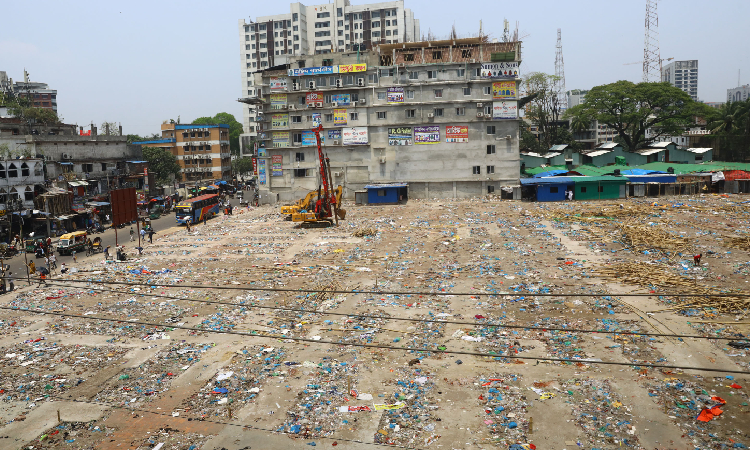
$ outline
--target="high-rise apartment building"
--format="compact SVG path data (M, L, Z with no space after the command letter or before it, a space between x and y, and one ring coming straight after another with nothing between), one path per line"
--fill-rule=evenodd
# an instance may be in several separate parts
M750 96L750 85L744 85L731 89L727 89L727 102L738 102L747 100Z
M20 98L25 98L29 100L30 105L39 108L50 109L57 112L57 90L49 88L49 84L38 82L30 82L28 73L24 71L24 82L15 82L10 78L8 78L6 72L0 72L0 90Z
M259 17L254 21L239 20L240 47L242 82L242 97L260 96L263 88L254 84L253 72L296 61L301 56L372 49L375 45L410 42L420 39L419 21L415 19L412 11L404 7L404 0L358 5L351 5L349 0L334 0L333 3L307 6L299 2L290 4L290 12L276 15ZM243 107L243 132L255 137L257 130L255 108L250 105Z
M688 60L686 61L674 61L662 67L661 76L662 82L667 82L689 94L694 101L698 101L698 60Z

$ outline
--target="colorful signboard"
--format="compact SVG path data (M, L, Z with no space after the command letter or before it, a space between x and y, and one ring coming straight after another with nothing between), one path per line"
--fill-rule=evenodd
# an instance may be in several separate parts
M289 147L289 131L276 131L272 133L273 139L272 141L273 147L279 148L280 147Z
M287 88L287 78L283 77L271 77L269 82L270 86L270 90L286 90Z
M280 94L276 93L270 95L270 101L271 109L282 109L286 107L287 103L287 94Z
M284 128L288 127L289 114L273 114L271 120L271 128L273 129Z
M390 103L404 103L404 91L403 87L389 87L386 92L387 102Z
M258 162L258 175L259 183L264 186L267 182L266 173L266 160L264 159L259 159Z
M327 135L328 133L328 139L333 140L340 140L341 138L341 130L328 130Z
M446 142L453 143L458 143L469 142L468 130L468 126L446 126Z
M414 142L417 144L436 144L440 142L440 126L437 125L433 126L422 126L414 127Z
M342 129L342 133L343 145L368 145L368 131L367 127L352 127Z
M346 126L347 124L347 110L345 109L335 109L333 110L334 120L334 126Z
M331 99L333 103L337 103L338 106L349 106L351 103L351 98L350 94L334 94Z
M302 131L302 146L317 146L316 137L314 131ZM325 134L320 134L321 141L321 145L325 145Z
M400 127L398 128L388 128L388 142L390 146L405 146L412 145L413 141L412 134L412 127Z
M258 174L258 159L255 157L252 158L253 169L253 173L256 177Z
M499 82L493 82L492 87L493 99L516 99L516 81L501 81Z
M486 78L518 78L519 72L520 61L515 61L511 62L483 63L481 67L481 77Z
M312 116L313 128L315 128L321 125L322 123L322 117L321 113L313 113Z
M518 114L517 101L497 101L493 103L493 119L518 119Z
M264 147L260 147L258 150L258 157L266 157L266 150Z
M367 70L367 65L363 63L361 64L355 64L332 66L313 67L293 69L288 69L287 72L289 77L310 76L339 73L346 73L363 72Z
M360 64L338 65L338 73L346 73L363 72L367 70L367 66L364 62Z
M273 155L272 158L272 165L271 176L283 176L282 163L282 156L280 155Z
M324 96L322 92L310 92L306 94L306 104L308 105L320 102L322 103L324 100Z

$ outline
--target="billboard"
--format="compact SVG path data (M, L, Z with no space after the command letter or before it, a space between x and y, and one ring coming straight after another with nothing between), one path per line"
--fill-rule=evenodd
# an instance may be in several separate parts
M312 116L313 129L321 125L322 123L322 117L321 113L313 113Z
M367 70L367 64L363 63L358 64L340 65L338 67L338 73L346 73L363 72Z
M342 133L343 145L364 145L368 144L368 131L367 127L352 127L342 129Z
M493 99L516 99L516 81L501 81L499 82L493 82L492 87Z
M283 175L282 164L282 156L280 155L273 155L272 158L272 165L271 176L281 176Z
M317 142L316 137L314 131L302 131L302 146L317 146ZM325 145L325 134L320 134L321 141L321 145Z
M289 77L310 76L339 73L346 73L363 72L367 70L367 65L363 63L359 64L355 64L332 66L312 67L293 69L288 69L287 73Z
M323 102L324 100L324 96L322 92L310 92L306 94L306 104L308 105L313 104L317 102Z
M412 145L413 141L412 134L412 127L399 127L397 128L388 128L388 142L390 146L403 146Z
M440 127L436 125L434 126L422 126L414 127L414 142L417 144L435 144L440 142Z
M288 127L289 114L273 114L271 118L271 129L283 128Z
M273 147L289 147L289 131L274 131L272 134L272 143Z
M494 101L493 104L493 119L517 119L518 117L517 101Z
M258 159L255 157L252 158L253 170L253 175L257 176L258 174Z
M333 110L334 118L334 126L346 126L347 124L347 110L345 109L335 109Z
M403 103L404 99L404 91L403 87L389 87L386 92L387 102L390 103Z
M446 142L453 143L458 143L469 142L468 130L468 126L446 126Z
M258 162L258 176L259 182L261 185L265 185L267 181L266 176L266 160L264 159L259 159Z
M287 78L283 77L271 77L269 82L271 91L272 90L286 90L287 88Z
M334 101L339 106L349 106L351 103L351 98L350 94L334 94L331 99L333 103Z
M271 109L282 109L286 107L287 103L287 94L280 94L276 93L270 95L270 101Z
M481 77L486 78L518 78L519 72L520 61L514 61L512 62L506 62L484 63L481 66Z
M328 133L328 139L335 140L340 140L341 138L341 130L328 130L327 135Z
M121 224L138 220L136 188L124 188L110 191L110 195L112 212L112 217L113 225L117 226Z

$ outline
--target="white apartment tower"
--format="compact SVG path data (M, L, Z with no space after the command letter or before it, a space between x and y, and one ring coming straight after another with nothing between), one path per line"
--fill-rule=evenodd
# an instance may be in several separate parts
M686 61L674 61L662 68L661 77L661 82L667 82L689 94L694 101L698 101L698 60L688 60Z
M349 0L335 0L331 3L307 6L299 2L290 4L289 13L259 17L255 21L240 19L239 25L242 84L242 97L261 97L263 87L255 84L253 72L296 61L301 56L338 52L357 51L358 47L369 50L375 45L417 41L420 35L419 23L410 9L404 8L403 0L351 6ZM257 132L255 106L243 105L243 130L246 135L255 136Z

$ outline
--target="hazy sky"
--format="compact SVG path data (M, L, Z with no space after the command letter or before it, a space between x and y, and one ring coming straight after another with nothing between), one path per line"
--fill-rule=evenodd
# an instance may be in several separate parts
M241 106L236 100L241 96L240 45L237 19L289 12L287 2L221 0L213 2L151 0L103 1L25 1L8 10L0 30L0 69L16 80L22 80L25 67L33 81L45 82L58 91L58 111L66 123L121 122L125 133L150 134L159 131L162 120L180 117L183 123L202 116L228 111L241 121ZM641 61L643 57L645 0L603 0L500 2L481 0L442 1L438 0L405 0L406 7L413 10L426 36L428 28L437 36L447 36L454 24L459 34L477 32L482 19L484 33L501 38L504 18L509 19L512 29L517 21L523 42L523 72L538 71L553 73L557 28L562 29L567 89L586 88L623 79L640 82L642 71ZM662 58L699 59L699 99L707 101L725 101L727 88L736 87L740 68L742 85L750 83L750 26L750 0L660 0L659 5L660 46Z

